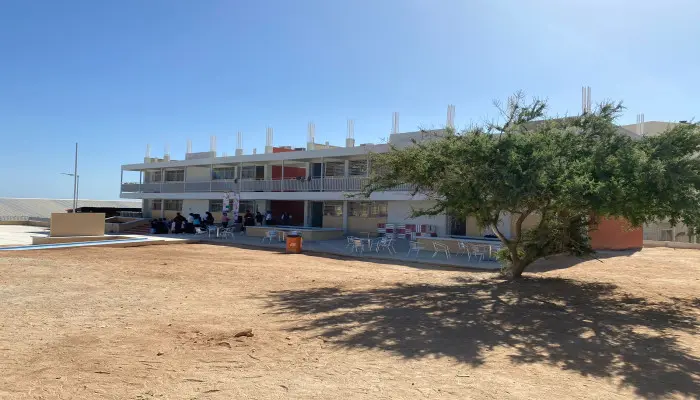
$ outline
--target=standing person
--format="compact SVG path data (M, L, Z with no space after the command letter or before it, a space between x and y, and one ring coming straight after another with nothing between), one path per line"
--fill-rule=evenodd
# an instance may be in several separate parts
M263 218L264 218L262 214L258 211L257 211L255 216L256 224L262 226L263 224Z
M206 212L206 214L205 221L206 225L214 225L215 221L215 220L211 212Z
M268 210L266 213L265 218L265 224L269 226L270 225L272 225L272 215L271 211Z
M287 224L287 213L285 212L283 212L281 216L281 225L286 226Z
M230 218L228 217L228 213L224 212L222 216L222 227L227 229Z

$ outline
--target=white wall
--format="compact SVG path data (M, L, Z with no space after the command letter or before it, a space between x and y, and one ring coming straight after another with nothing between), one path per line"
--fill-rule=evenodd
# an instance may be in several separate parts
M388 201L388 214L387 223L427 224L436 226L438 236L442 236L446 235L448 229L447 224L447 219L445 215L431 216L423 216L416 218L408 218L411 213L411 207L418 209L421 208L429 208L435 203L431 201Z
M204 218L205 212L209 211L209 200L183 200L183 208L182 212L185 217L189 215L189 213L199 213Z
M211 181L210 167L187 167L186 172L186 182L194 182Z

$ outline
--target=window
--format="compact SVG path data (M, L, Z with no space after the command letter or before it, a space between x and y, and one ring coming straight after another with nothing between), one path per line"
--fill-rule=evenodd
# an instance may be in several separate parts
M160 170L156 170L158 171L147 171L146 174L145 179L146 177L146 183L150 183L161 182L162 178L162 174Z
M182 210L183 201L181 200L165 200L164 203L164 209L167 211L176 211L181 212Z
M323 216L332 216L339 217L343 216L343 205L342 201L328 201L324 202L323 211Z
M230 167L228 168L219 168L213 169L212 174L212 180L233 180L237 178L236 173L236 167Z
M242 179L256 179L256 167L254 166L243 166L241 175Z
M367 161L365 160L354 160L349 162L349 175L352 176L366 176L367 172Z
M223 210L223 200L210 200L209 203L209 211L212 212L222 212Z
M333 177L340 177L344 176L344 162L326 162L325 165L325 171L324 176Z
M161 210L162 202L161 200L152 200L151 206L151 210L156 211Z
M349 216L357 217L370 218L378 218L387 216L387 202L349 202Z
M239 214L243 214L247 211L249 211L252 213L259 211L255 200L242 200L240 201L239 202Z
M165 176L165 181L168 182L183 182L184 180L184 170L167 170Z

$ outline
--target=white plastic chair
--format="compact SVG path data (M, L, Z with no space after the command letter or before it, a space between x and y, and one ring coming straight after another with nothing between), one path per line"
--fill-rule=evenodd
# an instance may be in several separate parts
M234 233L233 228L222 228L219 232L219 237L223 238L224 239L229 237L231 238L235 238L235 234Z
M450 258L450 254L449 247L445 244L441 242L433 242L433 246L435 251L432 257L434 258L438 253L444 253L447 260Z
M347 239L346 248L352 248L354 245L353 240L354 242L355 237L353 236L349 236L345 239Z
M485 257L485 252L482 246L471 244L467 245L469 246L470 255L475 257L478 261L482 261Z
M278 235L276 230L269 230L265 232L265 234L262 239L261 242L263 242L267 239L270 244L273 238L277 239L278 238L277 234Z
M410 256L412 252L415 252L416 253L416 257L418 257L420 251L425 249L416 241L412 241L410 242L409 243L409 250L407 256Z
M207 230L208 237L212 237L211 236L213 232L216 236L217 231L217 227L213 225L208 225L206 230Z
M386 238L382 238L376 245L376 250L378 253L380 249L384 249L388 250L390 254L396 254L396 251L393 244L394 240Z
M354 238L353 241L353 252L360 253L360 255L363 255L364 251L364 241L360 239Z
M459 251L458 251L457 255L467 255L468 259L469 261L471 257L471 252L470 252L468 244L465 242L458 242Z

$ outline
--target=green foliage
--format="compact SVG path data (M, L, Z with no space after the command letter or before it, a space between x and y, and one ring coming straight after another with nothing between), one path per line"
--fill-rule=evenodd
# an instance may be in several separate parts
M402 148L392 148L390 152L371 155L375 172L364 192L364 196L405 183L413 185L416 194L421 194L434 201L433 208L414 210L414 215L436 215L447 211L462 216L473 215L481 226L491 227L505 246L501 257L511 276L518 277L527 266L538 258L557 253L585 254L591 251L588 236L590 215L622 217L636 225L668 218L674 223L681 222L693 227L700 227L700 162L696 156L700 150L700 130L696 124L680 124L662 135L637 139L621 133L614 121L623 108L620 104L603 104L594 112L575 117L549 118L545 115L546 104L538 100L523 106L523 96L517 93L502 111L505 123L477 126L459 133L449 129L438 135L426 133L425 139ZM508 239L498 229L498 223L508 213L515 221L514 231ZM525 232L522 228L522 222L530 215L539 217L539 225Z

